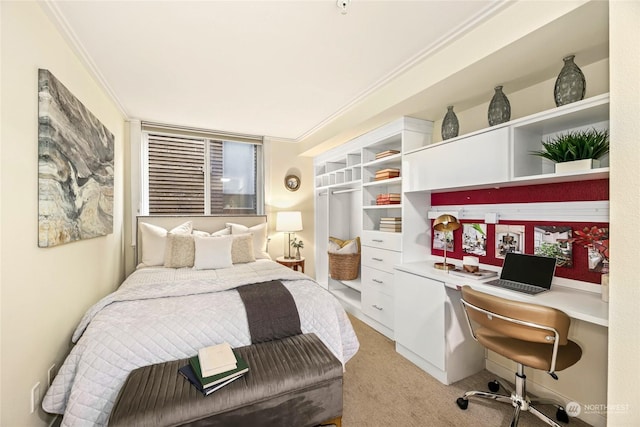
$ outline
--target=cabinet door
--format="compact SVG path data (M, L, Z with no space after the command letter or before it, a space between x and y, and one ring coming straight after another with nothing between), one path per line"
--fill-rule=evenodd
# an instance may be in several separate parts
M366 266L362 266L361 273L363 288L366 286L370 289L374 289L382 293L392 296L394 295L394 274L386 272Z
M394 308L393 297L390 296L368 286L363 285L362 300L362 309L363 313L392 330L394 327Z
M445 371L445 305L446 295L444 283L427 278L397 270L395 270L395 338L397 342L441 370Z
M394 233L363 230L361 240L362 245L372 247L396 251L402 251L402 233Z
M402 256L401 252L392 251L383 249L362 246L361 261L361 265L372 267L386 272L393 273L394 265L398 264L402 261Z
M448 142L406 155L403 171L406 178L406 191L419 191L437 189L443 189L492 183L500 183L509 181L509 129L504 127Z

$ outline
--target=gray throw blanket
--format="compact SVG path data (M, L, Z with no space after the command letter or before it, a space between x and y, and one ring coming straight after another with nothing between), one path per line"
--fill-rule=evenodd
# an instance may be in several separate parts
M278 280L273 280L238 287L237 290L245 306L251 339L253 344L280 339L295 335L301 334L300 320L298 311L294 300L288 289Z

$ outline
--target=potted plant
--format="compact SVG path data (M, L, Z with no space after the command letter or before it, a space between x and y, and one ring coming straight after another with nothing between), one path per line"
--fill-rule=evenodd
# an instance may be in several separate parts
M292 242L291 240L291 246L295 248L296 250L295 254L295 258L296 260L300 260L301 258L300 249L304 247L304 244L302 240L298 240L295 236Z
M594 168L598 168L600 165L599 159L609 152L609 135L608 130L599 130L595 129L572 131L562 134L542 142L543 150L537 151L533 151L530 153L550 160L556 163L555 168L556 173L561 173Z

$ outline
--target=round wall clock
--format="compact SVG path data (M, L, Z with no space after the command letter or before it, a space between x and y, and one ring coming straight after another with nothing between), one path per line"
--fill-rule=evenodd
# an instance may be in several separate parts
M300 185L300 179L298 176L294 175L287 175L284 180L285 186L289 191L296 191L299 189Z

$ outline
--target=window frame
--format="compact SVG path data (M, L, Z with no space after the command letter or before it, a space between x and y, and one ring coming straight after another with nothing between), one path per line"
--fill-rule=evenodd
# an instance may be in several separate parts
M149 165L148 161L149 151L149 135L153 134L170 137L204 139L204 163L203 167L204 177L204 211L201 215L211 215L224 216L229 214L219 213L211 214L211 179L210 142L215 141L245 143L255 146L255 160L256 212L248 215L264 215L265 209L265 185L264 146L263 137L227 133L146 123L142 122L141 126L140 161L140 186L139 215L149 215ZM153 214L170 216L171 214Z

